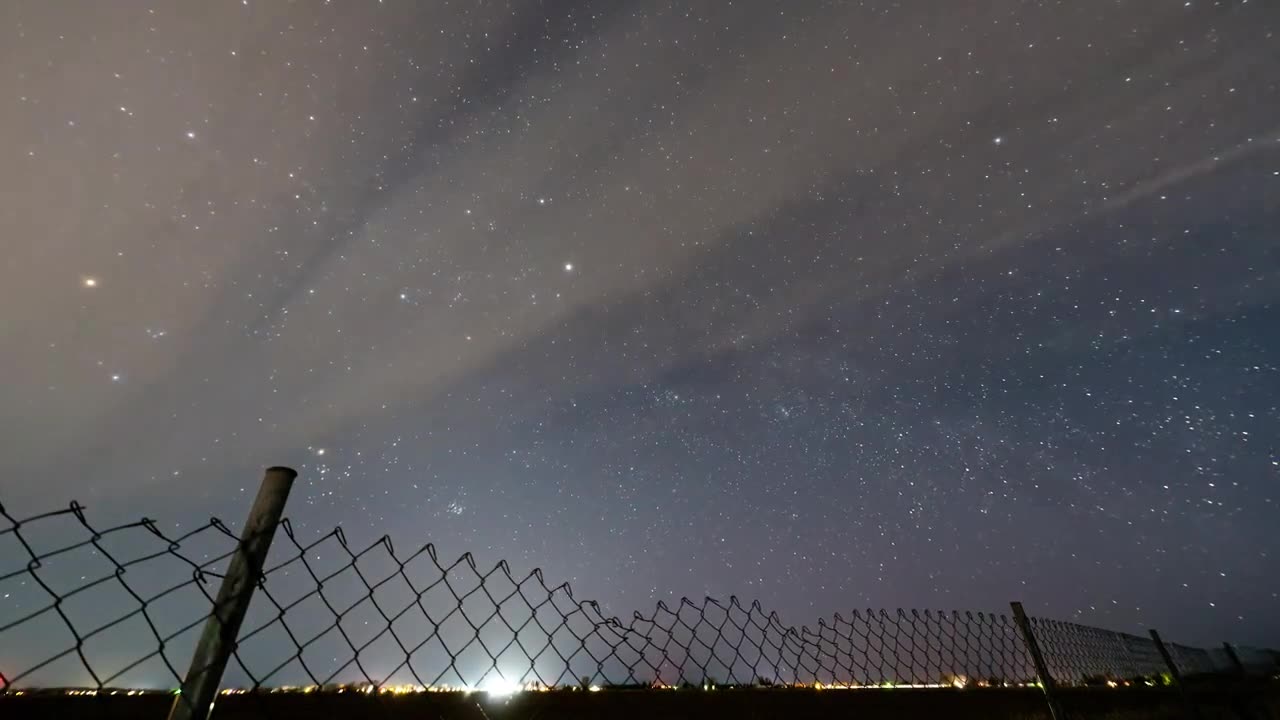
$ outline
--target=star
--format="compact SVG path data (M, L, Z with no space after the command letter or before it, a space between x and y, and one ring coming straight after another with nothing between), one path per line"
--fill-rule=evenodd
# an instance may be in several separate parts
M84 277L82 280L82 285L87 288L94 288L98 286L98 280L94 277Z
M568 263L568 262L564 264L564 272L572 272L575 267L573 263Z

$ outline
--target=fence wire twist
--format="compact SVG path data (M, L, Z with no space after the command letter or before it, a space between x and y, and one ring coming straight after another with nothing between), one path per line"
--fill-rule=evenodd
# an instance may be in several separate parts
M550 585L539 569L517 576L504 560L485 570L469 553L444 562L431 543L401 554L388 536L354 549L340 528L306 541L284 520L237 643L226 684L258 688L296 685L448 688L723 685L860 687L873 686L1003 686L1033 683L1036 675L1015 623L1005 615L927 610L856 610L796 628L755 602L680 599L624 621L604 614L597 602L577 599L568 583ZM82 506L73 501L68 508L18 520L0 506L0 558L17 559L18 568L0 572L0 691L36 686L157 687L177 685L201 627L210 616L221 571L239 546L236 534L217 518L180 533L166 533L150 518L101 530L91 525ZM1034 617L1031 626L1056 682L1066 684L1160 676L1166 669L1151 639ZM1169 649L1185 675L1221 669L1210 651L1172 644ZM1256 668L1274 672L1274 655L1258 650Z

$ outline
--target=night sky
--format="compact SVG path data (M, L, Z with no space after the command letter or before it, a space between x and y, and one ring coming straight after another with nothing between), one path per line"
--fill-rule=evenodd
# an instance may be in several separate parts
M686 595L755 598L796 625L856 607L932 607L1003 611L1017 598L1035 613L1193 643L1280 645L1280 5L1266 0L733 2L267 2L102 3L6 0L0 21L0 499L18 516L80 500L103 526L147 515L181 528L217 515L239 525L266 465L294 465L301 473L287 512L304 535L342 524L355 546L389 533L403 547L424 543L564 581L620 616Z

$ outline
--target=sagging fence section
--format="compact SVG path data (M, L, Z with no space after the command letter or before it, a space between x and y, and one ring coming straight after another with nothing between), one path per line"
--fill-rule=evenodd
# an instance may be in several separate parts
M568 583L550 584L539 569L519 575L505 562L482 568L469 553L448 561L430 543L404 552L386 536L365 547L352 547L339 527L319 537L302 537L288 520L275 519L240 536L218 518L181 531L167 531L151 518L101 529L76 502L63 509L20 519L0 507L0 693L35 687L192 687L192 675L210 671L211 663L188 662L224 642L227 674L217 668L212 687L349 686L404 690L648 686L965 687L1147 683L1209 673L1276 673L1280 660L1273 651L1228 646L1214 651L1166 643L1163 658L1159 640L1054 620L987 613L926 610L856 610L795 628L756 602L682 599L624 619L605 615L597 602L576 598ZM247 548L267 533L276 535L271 563L244 564ZM226 603L243 601L243 620L228 637ZM228 595L229 575L248 576L247 586ZM1032 646L1037 646L1048 678L1038 674Z

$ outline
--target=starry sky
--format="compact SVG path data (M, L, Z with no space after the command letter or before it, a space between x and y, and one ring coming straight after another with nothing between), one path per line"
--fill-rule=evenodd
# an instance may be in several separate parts
M81 500L101 525L147 515L181 527L217 515L239 524L266 465L294 465L301 473L287 512L303 534L342 524L355 545L383 535L543 572L620 616L681 595L756 598L794 624L857 607L932 607L1003 611L1018 598L1034 613L1197 643L1280 645L1280 241L1280 5L1259 0L734 2L462 1L89 3L9 0L0 16L0 495L18 516Z

